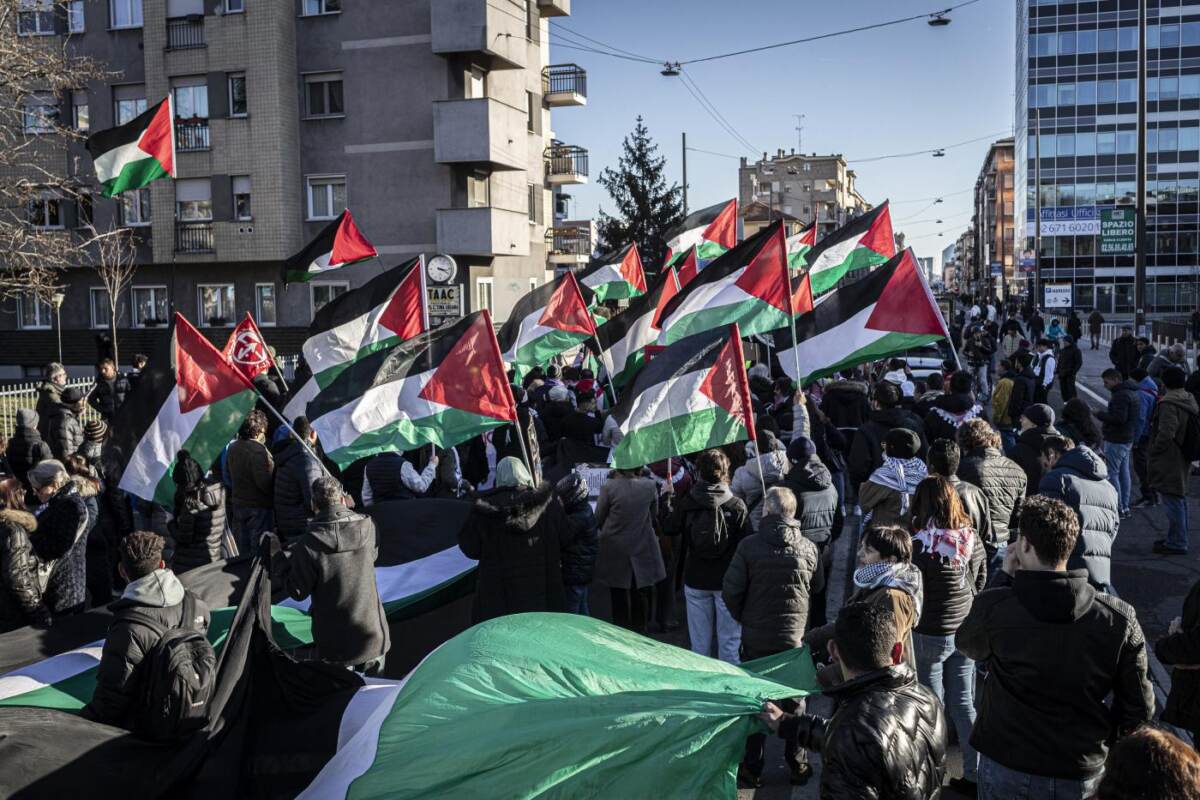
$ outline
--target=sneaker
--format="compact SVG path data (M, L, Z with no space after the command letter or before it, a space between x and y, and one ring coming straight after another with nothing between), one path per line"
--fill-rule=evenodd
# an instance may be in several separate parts
M805 763L795 767L790 768L790 781L793 786L802 786L806 785L812 776L813 770L809 763Z
M964 778L952 778L946 786L958 794L963 796L972 798L977 797L977 783L968 780Z
M1170 546L1165 541L1161 543L1157 542L1156 541L1152 549L1154 553L1164 555L1186 555L1189 551L1185 548L1181 548Z
M762 784L762 780L760 776L756 776L748 770L743 765L739 765L737 773L737 782L739 787L744 788L761 788Z

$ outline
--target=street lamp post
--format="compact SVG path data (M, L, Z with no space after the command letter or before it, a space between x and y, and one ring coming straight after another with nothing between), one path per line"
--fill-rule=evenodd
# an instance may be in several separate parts
M65 293L60 289L54 292L51 299L55 310L57 335L57 341L58 363L63 363L62 348L61 311L61 306L65 299Z

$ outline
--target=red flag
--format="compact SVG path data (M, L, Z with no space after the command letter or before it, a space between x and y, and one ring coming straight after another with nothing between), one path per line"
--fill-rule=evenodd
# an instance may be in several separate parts
M269 348L251 315L248 311L246 316L232 331L223 351L226 358L249 380L269 370L272 363Z
M197 408L215 403L239 392L252 388L250 382L239 369L234 368L226 356L218 350L181 315L176 311L174 337L174 356L180 410L185 414Z

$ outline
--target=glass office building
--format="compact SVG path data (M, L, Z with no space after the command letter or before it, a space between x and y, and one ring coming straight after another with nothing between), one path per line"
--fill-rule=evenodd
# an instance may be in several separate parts
M1134 255L1102 255L1098 237L1102 209L1137 202L1138 0L1100 0L1096 2L1064 2L1060 0L1018 0L1016 48L1016 218L1027 221L1024 250L1033 251L1036 214L1042 214L1041 275L1043 283L1073 283L1076 308L1098 307L1104 314L1131 315L1134 311ZM1196 307L1200 238L1200 4L1194 0L1140 0L1147 3L1147 199L1143 205L1147 210L1147 313L1162 316L1189 312ZM1035 179L1040 162L1040 187Z

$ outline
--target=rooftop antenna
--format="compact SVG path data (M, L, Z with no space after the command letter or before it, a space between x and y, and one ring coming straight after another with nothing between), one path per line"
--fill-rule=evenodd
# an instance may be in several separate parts
M798 145L797 152L803 154L802 138L803 130L803 122L805 118L805 114L798 114L793 115L797 121L796 129L798 137Z

